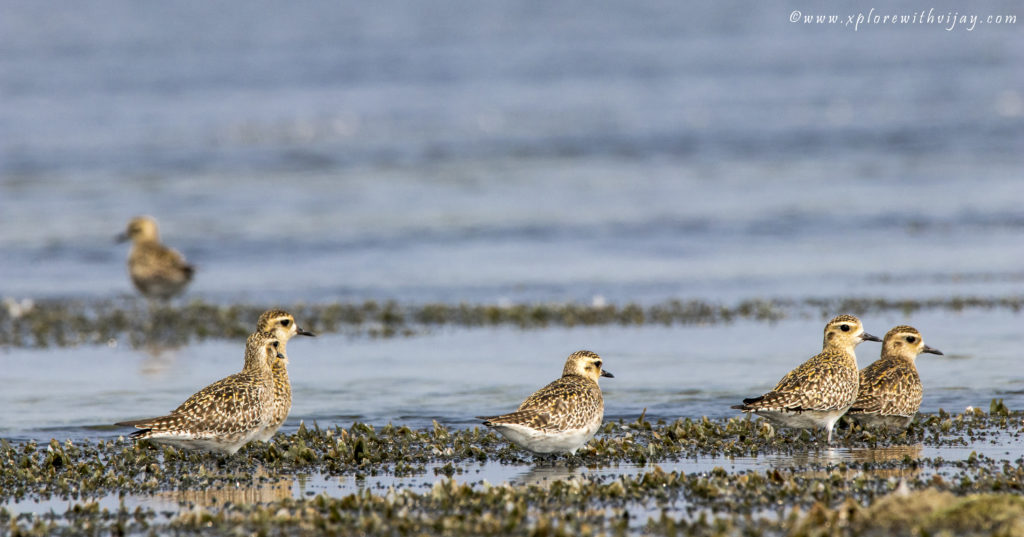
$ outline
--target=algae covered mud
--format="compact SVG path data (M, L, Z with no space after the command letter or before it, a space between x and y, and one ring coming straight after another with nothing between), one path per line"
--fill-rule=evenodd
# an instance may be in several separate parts
M534 460L480 428L455 430L438 425L419 431L397 426L301 427L292 435L278 435L272 444L250 445L233 457L225 458L117 442L0 443L1 522L13 535L90 532L105 534L215 534L235 532L295 535L314 530L342 535L381 534L476 535L483 534L536 535L647 534L654 535L825 534L880 535L889 532L926 531L933 534L1020 534L1024 505L1024 413L1011 411L997 400L987 409L956 415L942 413L920 416L906 433L889 437L856 428L845 430L830 448L802 435L774 432L755 419L612 422L605 425L595 441L577 455L553 462Z

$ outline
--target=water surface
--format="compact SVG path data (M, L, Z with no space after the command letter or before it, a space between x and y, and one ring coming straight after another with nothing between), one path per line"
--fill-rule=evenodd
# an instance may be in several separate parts
M133 214L157 216L167 240L199 267L189 295L217 301L376 300L426 301L641 300L857 295L917 297L1022 293L1024 257L1021 173L1024 150L1024 35L1012 24L956 33L922 25L851 30L789 24L792 6L780 1L696 6L667 2L530 5L445 1L426 8L413 2L323 3L304 8L267 3L159 6L92 0L61 16L31 1L7 5L0 26L0 227L0 296L114 296L133 292L124 274L125 248L110 241ZM907 0L886 7L909 12L922 8Z
M824 318L791 318L773 323L747 321L706 326L613 326L524 330L509 328L442 328L423 335L385 339L331 335L293 340L288 347L294 404L283 432L293 432L300 422L348 426L354 421L424 427L435 421L454 427L477 426L474 416L501 413L515 408L527 395L559 376L567 354L586 347L599 353L616 378L602 380L607 418L633 421L646 407L648 419L738 415L728 406L770 389L785 373L820 350ZM163 415L201 387L240 369L244 342L218 339L171 349L134 348L126 344L53 349L10 349L0 354L7 389L0 392L0 407L7 409L0 436L17 439L113 438L131 431L105 426L126 419ZM1010 409L1024 408L1024 375L1017 363L1024 340L1017 316L1000 311L973 310L958 314L942 311L919 312L909 317L891 313L864 318L868 330L881 334L897 323L911 323L921 330L928 344L946 352L943 356L924 354L917 362L924 389L923 412L961 412L969 405L987 410L992 398L1002 398ZM867 341L858 347L861 368L877 358L880 344Z

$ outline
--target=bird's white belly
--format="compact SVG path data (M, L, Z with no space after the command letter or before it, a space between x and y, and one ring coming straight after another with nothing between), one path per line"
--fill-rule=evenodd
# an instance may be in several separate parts
M756 414L767 419L777 426L795 428L811 429L815 428L828 427L837 420L846 412L846 408L830 410L807 410L799 412L789 411L773 411L769 410L755 411Z
M601 419L583 428L546 432L515 424L501 424L493 427L500 433L512 442L530 451L541 454L567 452L573 453L588 442L594 435L601 424Z
M191 450L197 450L233 454L252 439L252 435L246 435L239 438L228 438L212 436L198 436L185 434L167 433L159 433L146 437L151 442L162 445L169 445L178 449Z

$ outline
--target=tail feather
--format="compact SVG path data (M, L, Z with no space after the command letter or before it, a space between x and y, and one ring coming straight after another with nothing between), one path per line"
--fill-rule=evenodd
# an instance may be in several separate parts
M479 416L476 418L484 420L484 425L491 426L499 425L510 422L520 423L525 419L533 416L537 413L530 411L517 411L511 413L494 416Z
M161 416L158 417L124 421L115 423L116 426L135 427L141 430L131 433L133 437L157 427L161 424L170 421L174 416Z
M755 408L751 406L765 399L764 395L756 397L743 399L743 404L739 405L732 405L730 408L743 411L748 411L755 410Z
M738 404L735 408L745 411L774 411L801 412L809 409L802 405L803 401L799 394L772 391L758 397L744 399L741 408Z
M551 414L547 412L540 412L533 410L521 410L502 415L487 417L479 417L485 420L483 424L489 427L494 427L508 425L512 425L523 426L539 430L546 430L553 426L558 427L553 423Z

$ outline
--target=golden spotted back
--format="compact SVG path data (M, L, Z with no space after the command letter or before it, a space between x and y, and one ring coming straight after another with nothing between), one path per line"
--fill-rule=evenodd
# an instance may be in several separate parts
M856 398L858 393L859 375L854 349L864 339L878 340L865 332L861 321L853 315L837 315L825 325L822 351L785 375L771 391L759 397L744 400L744 404L733 407L745 411L828 411L846 409Z
M613 375L602 368L603 362L600 356L590 351L582 350L569 355L563 368L563 375L531 395L512 413L491 417L482 417L488 425L514 424L545 432L563 431L587 427L603 420L603 398L598 379L603 376L612 377Z
M881 416L893 416L912 417L919 411L923 397L923 389L915 362L917 356L923 352L942 355L941 351L925 345L923 338L919 331L912 326L900 325L891 329L884 338L881 358L861 371L859 393L850 410L850 415L877 414Z
M764 395L761 401L756 404L757 408L780 408L794 410L830 410L847 406L856 398L859 376L855 361L847 353L833 350L826 350L800 365L782 378L773 390Z
M489 420L496 423L510 420L540 430L561 430L581 428L594 420L595 413L603 415L603 398L600 388L596 382L576 375L567 375L545 386L526 399L515 412Z
M119 423L119 425L130 425L140 429L132 437L157 441L169 439L186 443L190 441L213 441L224 451L233 452L255 435L269 420L274 394L274 387L271 375L271 360L277 356L279 343L272 338L261 336L247 340L245 367L241 372L224 378L195 393L168 415L155 418Z
M923 390L919 375L913 363L898 357L883 357L871 364L861 372L858 397L850 408L850 414L875 413L883 415L912 416L919 410L923 397Z

